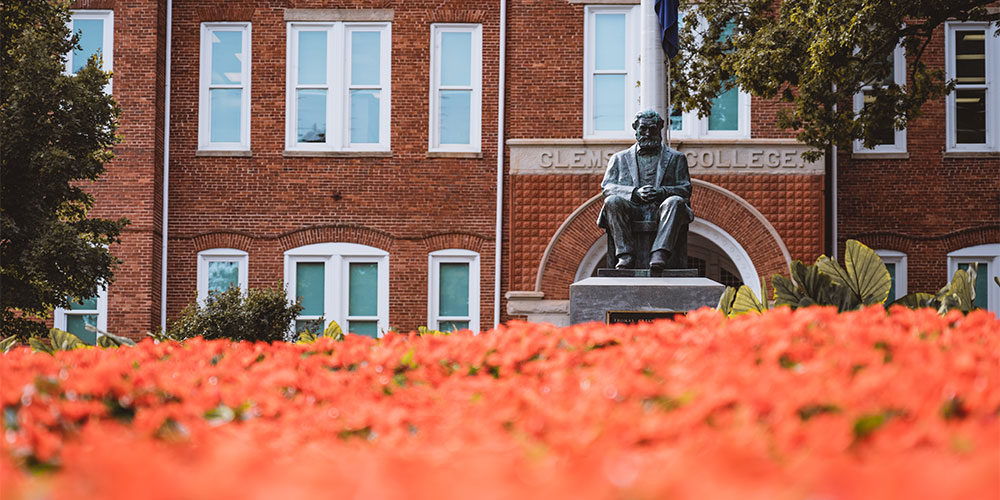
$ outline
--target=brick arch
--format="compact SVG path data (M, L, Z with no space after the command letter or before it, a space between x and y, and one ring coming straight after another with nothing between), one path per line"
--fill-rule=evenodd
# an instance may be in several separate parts
M446 249L463 249L481 253L486 239L478 235L467 233L447 233L443 234L438 234L426 237L423 242L427 252L431 252Z
M192 238L192 242L195 252L200 252L204 250L216 248L232 248L244 251L249 252L254 241L253 237L247 234L230 232L215 232L201 234Z
M693 179L692 205L698 218L711 222L729 234L745 249L759 274L767 278L776 273L787 274L790 258L787 248L770 222L748 202L734 193L711 183L698 179ZM604 231L595 225L601 209L603 196L598 194L577 208L566 220L550 241L537 270L535 291L544 292L546 299L568 299L569 285L574 281L580 262L597 239L603 237Z
M284 252L291 249L310 244L334 242L355 243L374 247L389 252L396 238L387 233L368 228L356 226L339 225L337 226L326 226L312 227L283 234L278 237L280 251Z
M907 253L921 241L941 241L941 248L946 252L950 252L973 246L1000 242L1000 225L987 225L978 227L967 228L952 232L931 237L917 237L891 232L877 232L861 233L854 235L846 235L839 240L839 248L845 248L847 239L855 239L874 249L894 250Z

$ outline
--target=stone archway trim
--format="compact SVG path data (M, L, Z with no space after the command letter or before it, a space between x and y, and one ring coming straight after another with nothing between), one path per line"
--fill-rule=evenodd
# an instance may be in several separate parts
M692 179L692 184L702 188L718 192L724 196L733 200L742 206L758 220L766 229L779 247L787 267L790 267L791 257L786 245L774 227L760 211L744 199L735 193L719 186L699 179ZM581 214L592 205L603 198L603 194L599 193L576 208L563 222L550 240L544 252L537 271L534 292L542 292L542 281L550 255L561 236L574 221Z

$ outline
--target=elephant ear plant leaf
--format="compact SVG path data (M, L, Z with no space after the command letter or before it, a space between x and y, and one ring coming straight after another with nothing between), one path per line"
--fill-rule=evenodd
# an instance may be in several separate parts
M828 275L834 284L845 286L853 293L859 304L870 305L883 302L887 299L892 283L890 274L879 256L870 248L855 240L848 240L845 253L845 266L841 267L837 261L823 255L817 260L816 265L821 273Z

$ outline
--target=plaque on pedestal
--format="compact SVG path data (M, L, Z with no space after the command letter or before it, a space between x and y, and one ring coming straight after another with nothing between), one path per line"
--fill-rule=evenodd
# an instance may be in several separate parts
M570 285L570 324L592 322L623 323L654 320L658 317L669 317L706 306L715 307L725 288L722 284L703 277L649 277L643 278L591 277Z

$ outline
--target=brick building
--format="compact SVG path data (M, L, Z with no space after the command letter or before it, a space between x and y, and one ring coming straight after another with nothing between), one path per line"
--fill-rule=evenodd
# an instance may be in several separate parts
M511 317L565 322L569 284L592 273L604 256L604 241L595 223L600 206L599 185L607 156L632 144L631 117L656 86L639 84L651 66L641 67L643 7L632 1L514 0L507 2L262 0L253 2L76 0L73 27L84 33L83 55L101 49L114 76L111 90L123 108L120 145L106 175L94 186L97 216L128 217L132 222L113 252L124 260L109 288L80 308L56 311L55 325L76 329L85 321L129 336L155 329L214 288L282 285L304 301L300 327L322 318L372 336L391 327L487 328ZM893 262L897 292L937 289L955 266L982 261L993 276L1000 267L1000 42L980 25L950 24L937 34L928 59L968 83L946 100L929 103L920 122L875 150L838 151L836 157L808 163L799 156L806 149L773 125L780 103L755 99L736 90L719 97L710 116L671 115L671 145L687 155L694 185L689 261L715 280L759 286L759 277L786 272L791 258L809 261L855 237L869 243ZM989 290L983 304L999 311L1000 291ZM982 72L967 61L984 61Z

